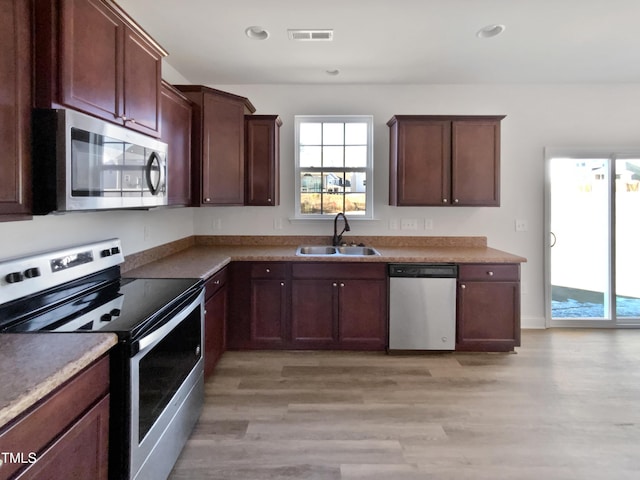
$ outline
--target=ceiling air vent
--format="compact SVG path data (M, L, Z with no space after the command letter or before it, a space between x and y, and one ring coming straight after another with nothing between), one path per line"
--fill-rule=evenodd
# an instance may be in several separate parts
M299 41L333 41L333 30L329 29L288 29L288 36L290 40Z

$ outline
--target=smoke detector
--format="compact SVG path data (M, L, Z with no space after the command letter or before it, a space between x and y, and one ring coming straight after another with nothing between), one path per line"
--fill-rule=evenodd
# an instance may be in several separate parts
M299 41L333 41L333 29L288 29L288 36L290 40Z

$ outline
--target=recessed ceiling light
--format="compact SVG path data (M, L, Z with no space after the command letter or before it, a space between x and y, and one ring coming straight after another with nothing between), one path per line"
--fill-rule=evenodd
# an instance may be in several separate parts
M484 27L477 32L476 36L480 38L489 38L497 36L501 34L506 29L505 25L499 24L493 24Z
M328 69L330 70L326 70L326 73L331 76L335 76L339 75L340 71L337 69Z
M245 29L245 34L248 38L256 40L266 40L269 36L269 32L261 26L251 26Z

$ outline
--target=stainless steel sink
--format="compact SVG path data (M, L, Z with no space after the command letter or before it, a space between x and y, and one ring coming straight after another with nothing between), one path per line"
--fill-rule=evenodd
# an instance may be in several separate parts
M381 255L378 251L371 247L355 246L345 246L341 247L325 246L300 246L296 251L296 255L301 256L362 256Z
M296 252L297 255L323 255L321 256L330 255L335 255L337 252L336 247L328 246L299 246Z
M342 247L337 247L338 253L342 255L358 256L362 256L381 255L374 248L365 246L344 246Z

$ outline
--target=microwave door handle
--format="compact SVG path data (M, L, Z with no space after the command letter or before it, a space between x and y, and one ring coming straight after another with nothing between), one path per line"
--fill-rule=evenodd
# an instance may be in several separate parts
M145 173L147 185L151 194L155 196L159 193L164 182L164 166L160 158L156 152L152 152L149 157L145 169ZM154 169L154 164L156 164L158 173L157 180L154 186L151 174Z

